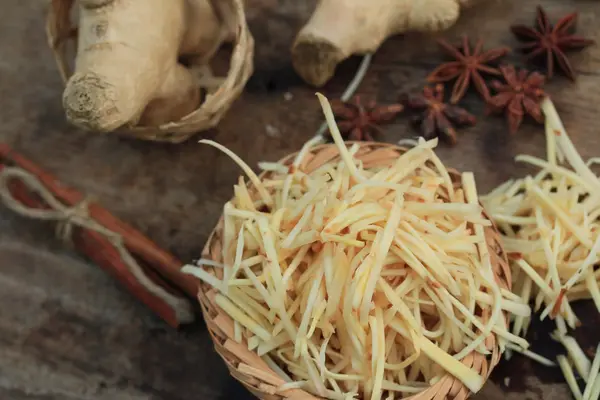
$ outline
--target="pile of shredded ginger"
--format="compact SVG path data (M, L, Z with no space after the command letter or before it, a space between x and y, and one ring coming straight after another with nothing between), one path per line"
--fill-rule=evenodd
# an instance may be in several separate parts
M225 152L239 164L252 182L250 190L242 177L234 188L235 198L224 205L221 260L204 259L183 269L216 289L215 303L234 320L235 339L257 353L286 382L278 390L301 389L329 399L391 399L412 396L451 373L473 392L479 391L485 379L463 362L473 352L489 356L494 337L502 350L509 345L525 349L528 342L508 332L504 311L526 319L530 314L529 306L496 282L484 231L492 223L483 216L472 173L463 173L461 185L454 185L446 168L433 152L438 140L422 141L386 166L364 165L358 144L347 148L337 128L327 99L318 95L341 159L310 170L302 168L314 142L306 143L290 167L279 163L261 163L266 175L262 180L237 156L219 144L203 140Z
M600 269L598 265L600 261L600 180L589 167L599 160L594 158L585 163L571 142L551 101L547 99L541 104L546 120L547 161L527 155L518 156L516 161L525 162L540 169L536 175L509 181L501 185L481 200L484 206L503 233L503 244L511 262L513 281L513 290L525 302L532 302L543 320L549 316L555 320L557 329L552 336L564 345L569 357L560 356L557 360L567 379L576 399L597 400L600 396L600 355L596 355L595 368L574 339L568 335L568 327L575 329L580 323L569 303L582 299L592 299L600 313ZM525 336L532 317L514 316L512 331L514 335ZM573 366L588 385L587 393L582 394L574 377Z

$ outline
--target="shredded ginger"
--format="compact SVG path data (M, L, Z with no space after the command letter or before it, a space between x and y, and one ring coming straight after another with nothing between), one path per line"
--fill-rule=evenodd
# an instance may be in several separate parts
M497 283L484 233L491 225L481 211L472 173L462 174L462 184L455 186L448 172L433 151L438 141L420 141L403 155L385 158L385 166L363 155L358 144L347 148L338 131L326 98L318 95L336 146L328 162L317 162L327 149L315 156L311 152L312 142L307 143L290 166L276 163L261 163L266 172L260 182L250 173L250 187L242 178L234 188L235 197L224 206L221 246L199 262L182 269L213 287L215 303L235 322L231 338L260 355L284 382L277 390L303 389L318 396L334 399L378 399L410 396L439 381L445 374L451 374L473 392L479 391L485 381L478 370L471 369L473 352L488 356L495 341L503 350L508 343L525 349L528 343L507 331L505 312L528 318L530 308ZM251 169L238 158L234 158L246 172Z
M584 162L573 146L551 101L547 99L541 104L546 117L547 161L526 155L517 156L517 160L540 168L536 175L510 181L500 186L482 199L485 208L502 231L504 247L509 254L513 271L513 289L526 303L531 300L543 319L549 316L556 320L560 332L565 335L567 326L574 329L579 323L569 303L582 299L592 299L600 312L600 270L596 267L600 260L600 179L591 171L589 163ZM530 322L530 317L516 316L512 330L515 335L524 335Z
M571 307L572 302L584 299L592 299L600 313L600 267L600 180L590 168L598 159L584 161L571 142L551 100L544 99L542 106L546 121L547 160L525 155L517 156L516 160L540 168L536 174L504 183L482 199L485 208L501 230L504 247L509 254L513 280L513 290L525 302L533 304L541 319L549 317L555 320L557 330L551 336L563 345L567 353L556 358L575 399L596 400L600 397L600 379L597 374L600 367L600 356L596 355L593 364L573 337L567 335L568 328L575 329L579 322ZM532 317L513 315L512 334L525 337ZM586 384L583 394L575 377L575 372ZM532 358L542 362L539 355L531 354Z

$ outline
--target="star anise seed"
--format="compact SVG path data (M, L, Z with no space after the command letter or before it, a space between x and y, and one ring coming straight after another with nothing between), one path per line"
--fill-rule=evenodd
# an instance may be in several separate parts
M374 136L382 132L378 125L391 122L404 108L402 104L379 105L373 99L364 105L359 96L355 96L352 102L343 102L339 100L335 100L331 102L332 109L337 121L338 127L345 140L368 141L374 141Z
M515 25L510 28L519 41L524 42L520 49L523 53L527 54L527 59L539 59L545 61L547 70L547 75L550 80L554 75L555 63L570 80L575 80L575 72L568 58L565 53L570 50L580 50L596 42L574 34L576 26L578 14L572 13L567 15L562 18L553 26L550 22L547 14L541 6L538 6L537 10L536 27L531 27L520 25Z
M535 72L531 73L524 69L517 72L514 66L501 66L500 70L504 78L505 82L493 81L490 86L498 93L488 100L489 112L498 113L504 112L508 122L510 134L516 133L522 122L526 113L539 123L543 123L544 118L540 105L541 101L546 95L542 87L545 82L545 77L539 73Z
M500 71L490 65L502 57L509 53L510 49L506 47L502 47L490 50L483 51L483 40L480 38L473 49L469 39L465 34L460 45L453 45L442 39L437 42L448 55L454 58L454 60L442 64L438 67L428 76L427 80L432 83L436 83L447 82L456 79L453 88L450 100L451 103L456 104L465 94L471 82L485 100L489 99L490 92L482 75L482 73L499 76Z
M414 122L420 127L421 134L424 138L429 139L436 137L441 137L446 139L452 144L456 144L457 138L455 126L473 126L476 122L476 118L464 109L444 102L444 88L442 84L439 84L434 87L425 86L422 93L417 95L405 95L402 101L407 108L421 113L414 118Z

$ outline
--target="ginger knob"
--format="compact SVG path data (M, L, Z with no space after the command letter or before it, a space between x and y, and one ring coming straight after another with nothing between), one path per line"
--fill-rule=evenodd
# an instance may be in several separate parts
M180 57L189 55L201 59L210 57L223 42L233 36L212 7L210 0L79 0L79 29L78 46L74 72L68 81L63 96L63 104L68 121L82 128L101 131L111 131L125 125L158 125L179 119L195 110L201 101L198 80L190 69L178 62Z
M320 0L308 23L299 31L292 48L292 60L295 70L307 83L319 87L325 84L333 75L338 64L352 55L375 52L387 37L407 31L433 32L447 29L455 23L460 13L460 7L476 1L474 0Z

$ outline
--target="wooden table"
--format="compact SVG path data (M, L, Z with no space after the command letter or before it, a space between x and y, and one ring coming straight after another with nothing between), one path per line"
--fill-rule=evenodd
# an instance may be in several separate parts
M74 255L53 237L52 230L40 223L22 220L0 207L0 399L166 399L249 399L249 395L227 374L202 323L179 332L169 329L99 269ZM0 140L4 140L67 183L97 198L103 205L185 261L197 256L219 215L222 203L232 195L232 185L241 171L224 155L193 140L178 146L142 142L82 132L66 124L61 106L61 83L46 43L43 28L45 2L10 0L2 5L0 77ZM295 33L312 9L315 0L248 0L248 17L256 42L256 71L243 95L219 127L205 135L226 145L253 166L260 160L274 160L297 149L313 134L323 118L313 90L302 83L290 66L289 49ZM516 136L509 136L503 118L485 117L482 103L473 95L464 104L481 119L476 127L459 132L459 143L454 149L442 144L437 151L446 164L460 169L475 171L480 191L485 192L511 176L524 174L527 169L512 162L519 152L544 156L544 137L542 127L527 123ZM377 54L358 93L392 103L401 92L420 88L427 73L437 65L442 57L431 36L411 35L389 39ZM600 155L600 140L597 123L600 106L600 46L572 56L580 79L574 84L559 76L548 87L577 148L585 158ZM569 394L557 371L540 367L519 356L497 369L493 380L476 399L567 399ZM512 22L533 23L536 0L493 1L464 13L458 25L443 35L454 40L464 33L486 38L488 46L517 44L507 28ZM600 4L596 1L541 0L553 18L576 9L581 10L580 33L600 41ZM331 98L339 96L360 62L355 58L341 65L335 78L321 91ZM406 119L401 118L386 130L382 140L392 142L415 135ZM550 354L557 349L540 329L532 349ZM583 336L598 337L598 324L587 323L597 314L590 308L580 331Z

